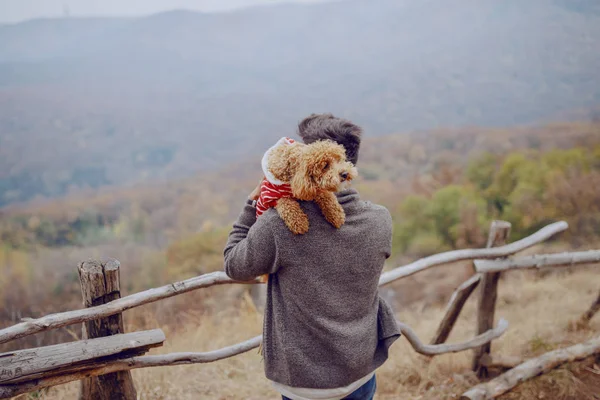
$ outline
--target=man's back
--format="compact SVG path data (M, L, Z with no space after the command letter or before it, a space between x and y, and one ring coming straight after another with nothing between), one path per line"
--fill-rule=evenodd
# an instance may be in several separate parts
M347 190L337 196L346 213L346 222L339 230L332 227L322 216L316 204L302 201L301 206L309 217L310 225L309 232L304 235L295 235L290 232L274 210L270 210L260 217L247 233L248 243L239 243L233 233L225 250L226 272L235 279L249 279L237 273L245 267L239 263L256 264L267 262L273 265L266 267L270 273L265 313L263 350L267 378L287 386L321 389L345 386L371 373L386 360L388 347L399 335L392 312L379 298L377 289L379 277L385 260L390 255L392 226L390 214L384 207L361 201L356 190ZM236 225L240 226L251 219L242 215ZM273 254L256 254L258 249Z

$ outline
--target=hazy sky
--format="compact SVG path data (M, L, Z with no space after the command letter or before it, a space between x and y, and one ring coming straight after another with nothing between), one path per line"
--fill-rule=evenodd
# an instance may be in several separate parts
M167 10L178 9L189 9L209 12L214 11L223 11L246 6L273 4L288 2L311 3L326 0L0 0L0 22L16 22L34 18L63 16L67 12L72 16L111 15L123 16L140 15L145 15Z

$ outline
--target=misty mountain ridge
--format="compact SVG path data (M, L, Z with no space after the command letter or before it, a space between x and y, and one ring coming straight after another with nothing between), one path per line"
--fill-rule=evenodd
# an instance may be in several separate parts
M422 2L349 0L341 2L265 6L215 14L178 10L140 18L70 18L35 20L13 25L0 25L0 205L42 195L55 196L77 187L121 184L182 176L221 166L234 159L258 155L280 136L293 135L298 120L313 112L332 112L363 125L367 136L448 126L507 126L541 122L566 111L592 108L600 104L600 6L596 1L439 0Z

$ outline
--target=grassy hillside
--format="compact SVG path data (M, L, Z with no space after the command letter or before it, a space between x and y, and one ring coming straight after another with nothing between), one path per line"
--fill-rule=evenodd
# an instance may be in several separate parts
M350 0L323 4L262 7L221 14L206 14L176 11L135 19L60 19L38 20L0 27L0 206L41 196L56 197L80 188L137 183L186 176L222 165L249 154L257 154L278 137L292 134L297 120L312 112L331 111L365 126L368 136L448 126L509 126L539 122L573 110L589 110L600 105L600 15L595 1L534 0L528 1L461 0L420 2L388 0Z
M534 357L548 351L582 342L596 335L600 328L600 321L597 317L586 330L574 331L569 329L570 324L597 296L597 267L548 274L511 272L500 282L497 315L508 320L510 325L506 334L494 342L492 353L508 356ZM228 399L251 400L280 398L265 378L260 356L254 350L240 356L209 364L141 369L132 371L139 397L149 400L168 399ZM472 353L466 352L437 356L430 360L415 353L404 337L400 338L391 348L389 360L378 370L377 400L434 400L458 398L465 390L477 383L477 378L470 370ZM128 330L159 327L166 329L167 341L164 347L152 351L153 354L192 351L210 351L248 339L261 333L262 317L241 297L233 309L209 316L193 308L179 314L177 326L164 328L149 312L141 325L126 314L125 319L129 323ZM593 371L594 359L585 362L564 366L548 374L525 383L498 399L503 400L529 400L533 398L545 398L555 400L596 400L600 379ZM413 307L402 307L397 310L397 317L414 328L424 342L430 339L443 315L443 307L439 305L422 309L418 303ZM474 336L476 320L475 296L471 296L448 342L458 342ZM76 397L79 387L78 382L50 389L40 398L50 400ZM425 286L413 284L410 290L419 291ZM163 301L163 310L173 306ZM456 266L445 266L449 274Z

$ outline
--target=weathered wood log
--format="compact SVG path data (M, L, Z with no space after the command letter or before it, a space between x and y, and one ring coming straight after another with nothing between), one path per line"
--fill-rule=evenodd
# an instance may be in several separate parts
M600 250L591 250L593 251L571 252L552 254L536 255L511 259L499 260L475 260L474 264L477 272L486 273L505 271L513 269L527 269L551 267L558 267L596 263L600 263Z
M466 392L461 397L462 400L482 400L493 399L509 391L522 382L549 371L565 363L580 360L592 355L600 353L600 335L587 341L567 348L556 350L546 353L539 357L527 361L521 364L488 382L477 385Z
M480 334L489 330L494 326L494 319L497 295L497 287L500 276L498 271L493 273L487 273L483 274L479 288L479 297L477 317L477 333ZM486 247L489 248L506 245L511 229L511 223L504 221L493 221L490 230ZM472 368L480 378L488 376L487 368L481 364L480 360L483 355L490 353L491 347L491 343L489 342L474 350Z
M24 319L21 323L0 330L0 344L29 335L44 331L108 316L136 307L191 291L215 285L238 283L259 283L259 281L242 282L231 280L222 272L214 272L197 277L130 295L103 305L85 309L52 314L36 319ZM557 222L543 228L531 236L505 246L490 249L460 250L447 252L424 258L418 261L382 274L379 282L380 286L411 275L424 269L443 264L470 259L495 258L510 255L542 242L552 236L567 229L569 225L565 222Z
M84 307L92 307L108 303L121 297L120 292L120 263L116 260L110 259L103 262L92 260L80 263L78 267L78 271L82 293ZM124 371L81 380L79 400L136 400L137 394L130 371ZM85 322L82 326L82 339L105 337L124 333L123 319L121 313Z
M33 379L56 372L62 369L100 359L123 357L130 357L133 352L142 353L153 347L161 346L165 339L164 333L159 329L129 333L94 339L83 340L74 342L23 350L0 354L0 384L14 383Z
M457 288L453 293L446 308L444 316L430 344L440 344L445 342L450 334L457 320L464 305L481 280L481 274L475 274L470 278L457 287Z
M63 374L44 377L30 381L7 385L0 385L0 399L6 398L52 386L58 385L89 377L139 368L213 362L238 355L258 347L262 340L262 336L256 336L250 340L217 350L204 353L174 353L162 355L133 357L115 360L103 361L91 364L76 366L67 371L62 369ZM408 325L398 322L399 328L415 351L421 354L430 356L467 350L492 340L502 335L508 329L508 322L501 319L496 328L467 341L454 344L425 345Z
M244 342L217 350L204 353L175 353L163 355L133 357L116 360L108 360L86 365L82 365L77 368L72 368L69 373L57 375L50 375L29 381L13 384L0 385L0 399L4 399L45 388L91 377L139 368L213 362L240 354L258 347L263 337L258 336ZM113 337L104 339L112 339Z

